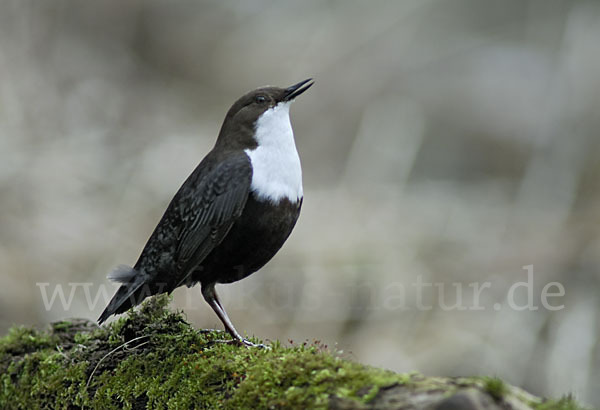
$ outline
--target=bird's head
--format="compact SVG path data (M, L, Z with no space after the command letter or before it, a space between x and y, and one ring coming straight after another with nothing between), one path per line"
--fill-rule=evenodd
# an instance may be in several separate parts
M286 125L279 123L289 122L289 107L292 101L314 84L313 79L308 79L286 88L272 87L262 87L249 92L237 100L228 111L221 129L217 143L236 148L239 143L242 148L251 148L257 144L254 136L259 119L272 118L270 126L277 127Z

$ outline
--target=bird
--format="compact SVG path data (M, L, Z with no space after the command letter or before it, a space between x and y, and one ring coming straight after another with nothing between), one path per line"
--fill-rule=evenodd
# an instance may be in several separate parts
M214 146L184 182L172 199L144 247L134 267L119 265L109 273L108 279L121 284L98 320L100 325L111 316L125 312L153 294L169 293L183 285L190 287L200 283L202 296L219 318L234 342L250 346L255 345L240 335L229 318L215 288L216 285L236 282L259 270L277 253L291 233L299 216L303 201L302 170L289 115L291 103L315 83L311 78L285 88L267 86L250 91L238 99L227 112Z

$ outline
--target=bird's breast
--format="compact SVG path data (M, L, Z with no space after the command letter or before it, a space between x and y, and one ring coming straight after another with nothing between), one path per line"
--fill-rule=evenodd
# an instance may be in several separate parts
M278 146L276 145L259 146L253 150L246 150L246 154L249 156L252 166L252 172L251 191L256 195L259 200L267 200L278 204L283 198L293 203L297 202L303 197L302 176L301 163L293 139L291 144Z
M229 283L242 279L259 269L273 257L288 238L298 218L303 200L292 202L287 199L283 199L276 204L257 198L255 194L250 194L242 214L234 224L222 242L206 258L193 276L193 282L210 282Z
M257 121L255 127L255 139L257 143L257 148L244 150L251 160L253 172L251 186L252 192L260 199L277 203L285 198L294 204L303 197L301 164L295 144L293 132L289 116L289 102L279 104L264 112Z

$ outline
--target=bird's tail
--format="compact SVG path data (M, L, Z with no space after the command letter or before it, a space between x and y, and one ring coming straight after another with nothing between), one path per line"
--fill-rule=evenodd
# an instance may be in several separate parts
M147 275L131 267L124 265L120 265L107 276L111 281L122 283L122 284L108 305L98 319L100 325L109 317L114 314L122 313L134 306L142 302L147 297L151 295L144 285L147 283Z

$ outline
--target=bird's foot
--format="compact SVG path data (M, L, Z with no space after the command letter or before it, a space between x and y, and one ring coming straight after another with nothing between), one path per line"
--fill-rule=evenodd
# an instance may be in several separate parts
M247 339L242 339L238 341L241 344L247 347L253 347L262 349L266 349L270 350L272 348L269 346L261 343L257 344L252 342Z
M263 344L258 344L254 343L247 339L241 338L239 339L235 338L233 339L219 339L213 340L208 343L212 344L216 343L223 344L234 344L239 346L243 346L249 348L258 348L271 350L270 346Z
M202 334L217 333L224 333L224 331L220 329L198 329L197 332L198 333Z

